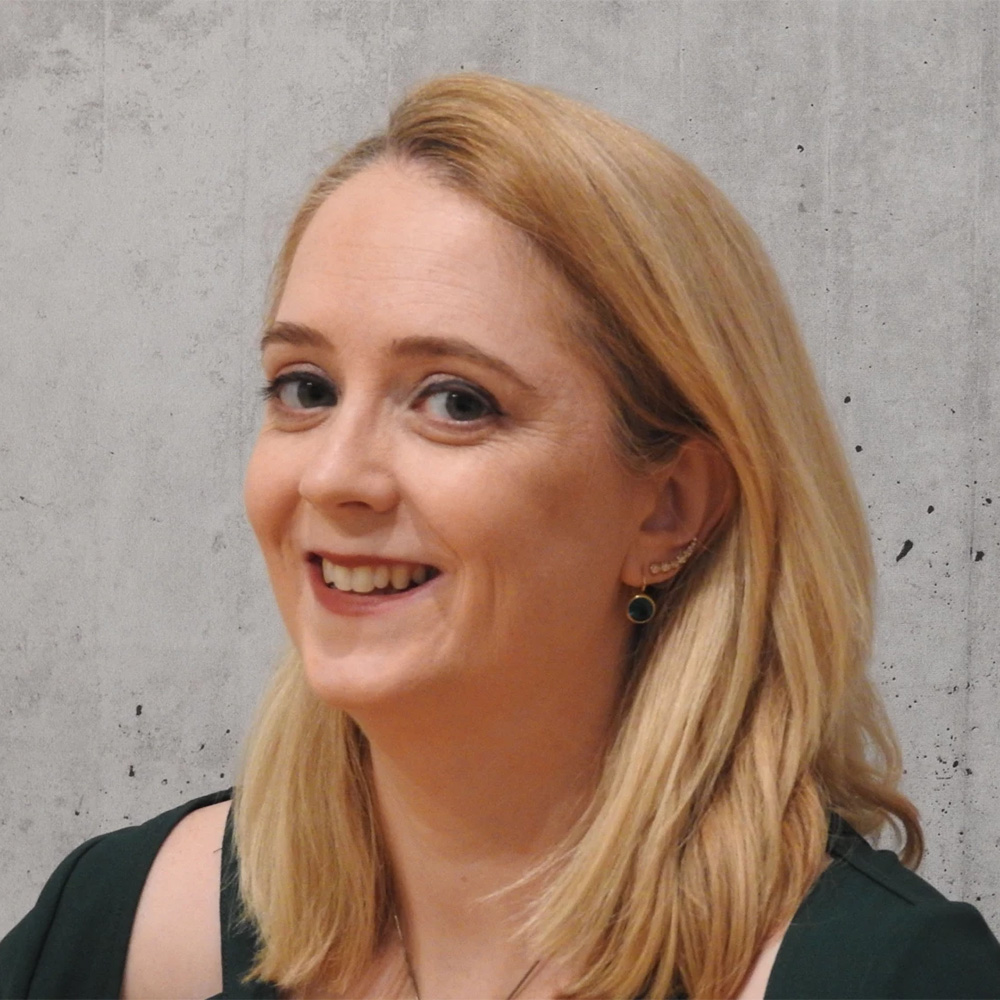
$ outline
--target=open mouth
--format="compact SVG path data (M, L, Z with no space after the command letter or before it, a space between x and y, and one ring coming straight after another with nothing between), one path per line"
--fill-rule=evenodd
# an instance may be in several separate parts
M308 556L310 562L318 566L324 584L332 590L369 596L386 596L400 594L413 590L440 574L440 570L433 566L413 563L375 563L368 565L343 566L315 554Z

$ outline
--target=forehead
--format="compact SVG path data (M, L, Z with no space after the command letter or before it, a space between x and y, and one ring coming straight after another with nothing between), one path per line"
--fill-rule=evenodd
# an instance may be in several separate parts
M518 330L530 330L554 346L571 347L567 334L575 303L568 286L525 235L469 196L444 186L423 168L412 164L376 163L343 183L322 203L307 226L294 255L278 309L278 317L322 326L324 321L336 326L354 319L405 327L412 332L462 334L463 330L437 330L442 323L468 327L475 322L508 336Z

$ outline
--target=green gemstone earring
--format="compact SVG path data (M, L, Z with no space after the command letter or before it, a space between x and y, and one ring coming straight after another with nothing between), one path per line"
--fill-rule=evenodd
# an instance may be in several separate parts
M650 621L656 612L656 604L652 597L645 592L646 588L645 580L643 582L642 591L634 595L630 600L627 607L627 616L630 621L636 624L644 624Z

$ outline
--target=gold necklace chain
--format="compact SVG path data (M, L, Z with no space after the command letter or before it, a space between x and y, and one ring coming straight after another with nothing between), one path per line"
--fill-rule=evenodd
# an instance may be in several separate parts
M422 1000L412 962L403 936L401 926L395 908L392 915L395 927L402 951L408 977L413 990L415 1000ZM515 1000L526 986L533 975L541 964L541 959L537 959L531 965L504 1000Z

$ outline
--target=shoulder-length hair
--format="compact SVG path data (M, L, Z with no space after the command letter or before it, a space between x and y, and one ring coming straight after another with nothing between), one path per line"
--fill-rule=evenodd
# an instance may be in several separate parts
M789 919L821 868L831 809L868 836L889 824L903 835L902 860L917 865L923 841L915 808L898 790L899 747L866 671L872 639L874 567L866 522L852 476L779 282L756 236L723 194L693 165L641 132L557 93L480 73L433 78L412 90L392 112L386 130L355 145L317 178L291 224L273 274L270 322L299 242L319 204L347 178L383 159L427 167L441 184L465 193L525 233L571 288L581 309L571 322L578 345L605 379L622 457L642 468L669 459L684 436L699 435L719 448L731 467L738 492L728 520L662 592L661 610L635 643L614 739L593 802L548 866L546 888L524 924L538 954L561 957L582 971L567 996L731 996L737 991L765 940ZM366 742L353 720L312 695L294 649L279 667L249 737L234 803L242 898L262 941L254 974L293 989L321 973L342 990L369 964L391 920L391 877L373 806Z

